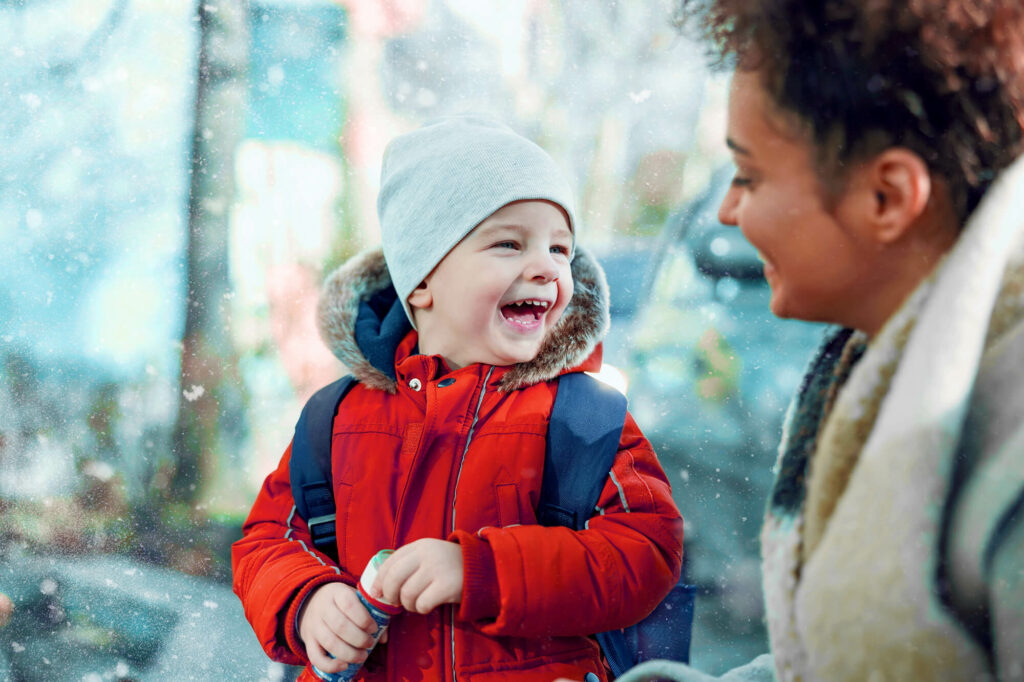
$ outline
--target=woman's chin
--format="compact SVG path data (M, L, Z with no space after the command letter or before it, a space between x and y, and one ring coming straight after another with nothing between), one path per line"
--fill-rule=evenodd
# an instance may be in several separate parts
M769 303L769 308L773 315L779 318L786 319L794 318L793 312L786 302L783 296L776 289L772 289L772 293Z

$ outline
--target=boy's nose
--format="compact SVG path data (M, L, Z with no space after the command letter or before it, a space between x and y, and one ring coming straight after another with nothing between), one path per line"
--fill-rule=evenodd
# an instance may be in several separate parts
M531 258L525 273L528 279L545 282L555 281L558 278L559 272L556 262L550 253L543 253Z

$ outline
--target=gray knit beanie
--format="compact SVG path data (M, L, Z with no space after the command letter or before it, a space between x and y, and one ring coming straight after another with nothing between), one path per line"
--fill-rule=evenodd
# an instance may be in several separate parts
M518 200L549 200L566 210L575 241L575 219L571 188L552 158L536 144L519 135L503 124L483 117L463 115L443 119L392 140L385 151L377 206L381 229L383 252L394 286L410 320L412 313L406 299L451 250L475 227L503 206Z

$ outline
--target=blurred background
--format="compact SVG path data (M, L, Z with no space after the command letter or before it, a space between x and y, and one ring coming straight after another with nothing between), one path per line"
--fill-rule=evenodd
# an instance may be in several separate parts
M606 344L607 378L627 393L632 411L661 456L687 524L687 577L699 587L692 660L699 668L716 673L766 650L757 566L757 535L784 409L820 329L771 317L758 259L738 231L719 225L714 213L731 175L724 144L725 78L707 71L702 50L672 27L670 3L603 0L198 0L9 0L0 3L0 466L0 595L0 679L291 679L295 671L266 661L230 590L229 548L263 479L281 456L306 397L345 372L317 337L312 316L321 279L349 256L380 241L375 206L381 157L387 141L437 116L470 111L493 114L546 148L566 171L578 194L579 237L604 263L612 290L613 325Z

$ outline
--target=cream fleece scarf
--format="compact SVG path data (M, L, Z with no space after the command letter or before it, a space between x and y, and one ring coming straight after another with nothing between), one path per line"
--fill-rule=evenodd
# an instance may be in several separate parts
M1022 248L1024 220L1017 206L1024 187L1024 161L1018 160L1001 175L943 263L911 296L856 361L866 342L858 333L846 340L821 412L828 416L807 447L813 449L802 508L771 507L762 534L766 606L777 675L784 680L965 680L982 678L989 667L986 655L941 604L935 594L939 535L951 468L983 352L991 341L1021 316ZM782 446L780 480L787 475L786 459L795 441L809 434L794 433L792 419Z

